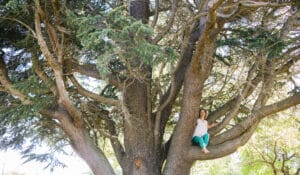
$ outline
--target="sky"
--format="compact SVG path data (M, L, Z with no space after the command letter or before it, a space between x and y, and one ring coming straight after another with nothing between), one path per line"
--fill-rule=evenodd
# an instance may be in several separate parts
M55 168L53 172L50 172L50 169L45 169L43 168L47 165L45 164L33 161L23 164L22 163L25 159L21 159L21 155L16 151L12 150L7 150L9 151L0 151L0 175L8 175L13 172L23 173L25 175L88 175L90 171L86 163L77 156L74 154L71 156L59 155L59 159L63 161L67 166L66 168L61 168L59 167Z

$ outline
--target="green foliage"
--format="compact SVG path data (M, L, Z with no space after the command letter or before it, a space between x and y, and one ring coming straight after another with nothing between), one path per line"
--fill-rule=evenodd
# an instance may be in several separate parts
M20 105L10 105L6 110L1 109L0 114L0 124L2 127L1 137L0 142L1 144L0 149L6 149L10 148L17 149L22 149L24 144L25 144L26 138L27 138L34 135L34 124L36 123L37 119L36 117L38 116L30 106Z
M241 163L238 156L238 152L234 154L218 159L206 161L198 161L194 164L192 169L191 171L191 175L197 175L201 174L206 175L241 175Z
M47 165L43 168L50 168L51 171L53 171L55 167L66 167L66 165L57 159L58 158L54 156L54 153L37 154L33 153L29 154L24 154L24 151L23 154L22 158L24 158L27 160L23 162L26 163L33 160L43 163L47 163Z
M280 33L272 33L272 32L261 29L250 29L246 30L241 30L237 31L239 36L243 39L245 43L243 43L243 45L258 53L264 50L267 52L268 58L275 58L279 57L282 53L282 51L285 47L286 46L285 42L278 37Z
M35 145L31 144L26 147L21 153L22 154L22 158L26 160L22 163L26 163L32 161L37 161L46 164L45 168L43 169L50 168L50 171L53 171L55 167L66 167L66 165L60 161L57 157L57 154L67 154L60 148L65 146L65 143L60 141L59 141L54 143L56 143L56 145L53 145L53 143L48 143L48 146L51 146L51 148L47 150L47 153L40 153L35 149L40 148L42 148L42 145L38 144L39 145ZM30 141L30 142L35 143L37 143L36 142L35 138L31 138Z
M38 121L42 119L41 118L40 114L37 113L37 109L39 109L41 105L26 105L18 104L14 105L15 102L11 102L14 103L6 107L5 109L1 109L0 113L0 124L3 128L2 129L0 143L1 141L1 145L0 149L6 149L10 147L14 148L15 149L22 149L22 145L24 144L26 139L33 136L37 136L35 134L36 129L35 126L37 124L43 124L43 121ZM47 128L42 128L45 129Z
M32 3L30 2L32 1L24 0L8 0L10 1L6 2L5 7L10 10L10 12L16 13L18 14L22 13L27 14L31 13L30 12L28 8L28 4Z
M106 85L102 91L100 95L105 97L117 99L118 98L116 94L117 88L111 85Z
M19 4L19 0L10 0L6 3L6 7L10 8L15 9L17 8Z
M230 33L227 34L226 38L223 38L217 41L217 47L228 46L230 50L245 51L251 52L252 54L259 55L263 54L265 56L269 59L274 59L279 58L283 54L283 50L287 47L288 43L279 37L279 32L274 31L270 31L259 28L250 28L240 27L236 29L232 29ZM230 63L233 59L228 53L225 57L219 54L216 54L216 58L221 61L225 63L226 65L230 65ZM228 50L225 52L229 52Z
M31 110L27 112L31 112L32 114L37 113L43 108L45 108L50 107L53 103L53 97L47 94L50 92L49 88L45 85L43 81L40 80L37 76L33 75L28 78L24 80L17 83L15 83L13 87L19 90L25 94L27 94L29 99L33 102L32 105L28 105L28 106L30 109Z
M38 161L46 164L46 168L50 168L50 170L58 166L62 167L66 166L57 159L55 155L62 150L65 145L66 141L63 136L60 130L54 127L55 125L54 121L44 118L37 113L35 105L19 105L15 106L12 106L5 111L3 110L0 111L0 127L1 125L0 134L0 150L6 150L10 148L17 150L20 150L25 161L24 163L33 160ZM41 143L46 143L52 149L45 154L40 154L36 153L36 148L40 147ZM25 146L29 144L30 142L29 146Z
M273 118L262 122L261 126L258 127L257 131L251 140L244 149L240 152L243 164L242 170L244 175L258 174L265 175L270 175L274 174L271 165L265 162L274 162L274 166L276 167L277 171L281 172L282 167L283 163L283 154L288 156L295 155L288 160L284 163L285 167L284 168L288 168L290 174L294 174L300 166L299 157L300 157L299 150L300 149L299 142L299 117L293 115L288 113L282 113L282 116L276 116Z
M131 17L127 16L124 7L121 7L101 15L91 16L77 16L69 10L67 13L69 25L76 29L76 36L80 41L82 46L87 50L92 50L97 58L97 64L101 73L107 74L108 72L117 71L110 65L117 61L119 65L124 68L121 70L117 70L119 72L125 69L138 69L141 63L152 66L157 65L162 62L167 62L174 61L178 55L175 50L169 47L164 47L151 43L151 37L153 34L153 29L147 25L143 24L141 21L137 21Z
M32 1L24 0L3 0L5 1L0 1L1 10L0 11L0 46L9 47L27 48L32 47L33 43L35 43L35 40L25 27L21 24L13 19L17 19L17 20L21 21L29 26L33 26L33 22L32 18L34 13L33 14L32 5Z
M9 0L6 4L5 6L8 8L12 9L13 10L18 10L19 7L22 3L22 1L18 0Z
M53 170L54 167L59 166L65 166L60 161L56 159L54 153L61 149L62 145L65 141L63 135L59 129L54 127L56 122L40 115L40 110L46 107L51 107L53 103L52 97L47 94L49 91L46 85L36 76L32 75L26 79L15 84L13 87L28 95L28 99L33 103L29 105L20 104L18 100L5 95L1 96L1 103L4 104L0 109L0 148L5 150L10 148L20 150L22 150L22 154L25 161L35 160L47 164L46 168ZM40 146L39 145L45 142L55 150L50 151L46 154L35 154L35 148ZM28 146L28 139L30 139L30 145Z
M6 104L0 110L0 125L5 127L9 132L11 129L12 135L16 137L10 140L15 140L18 142L23 143L23 140L26 139L26 136L32 135L34 123L36 123L40 116L39 111L45 107L49 107L52 103L52 97L45 94L43 94L45 89L46 91L47 89L44 83L35 76L32 76L16 84L12 87L19 90L25 94L28 94L28 99L32 100L32 104L28 105L20 104L20 102L12 98L8 98L4 96ZM19 132L14 131L18 130ZM9 146L10 144L6 145ZM6 144L2 145L3 146ZM20 144L15 144L18 145Z
M22 123L31 125L33 123L27 123L30 122L36 122L35 118L40 116L39 111L43 108L52 107L50 106L54 103L53 102L52 96L50 96L46 94L48 89L46 85L39 79L36 76L32 75L27 79L17 83L12 86L25 94L28 94L28 99L32 101L32 103L28 105L20 104L16 101L15 100L9 101L9 103L5 108L1 108L0 115L1 119L2 118L1 122L8 122L3 125L14 127L19 123L22 124ZM28 128L27 131L29 131Z

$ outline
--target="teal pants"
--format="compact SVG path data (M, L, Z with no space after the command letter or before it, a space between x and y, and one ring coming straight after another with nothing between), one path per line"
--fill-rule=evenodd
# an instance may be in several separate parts
M198 145L202 148L203 148L207 147L209 140L209 135L207 132L206 134L200 137L198 136L194 136L192 140L193 143Z

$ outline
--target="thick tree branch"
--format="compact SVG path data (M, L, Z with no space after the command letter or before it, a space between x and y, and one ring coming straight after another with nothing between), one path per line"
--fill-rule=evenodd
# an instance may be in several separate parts
M68 74L71 74L75 72L91 77L98 79L105 79L105 77L102 77L99 72L95 64L80 64L76 61L72 59L73 60L69 59L64 61L66 61L66 63L65 63L68 67ZM108 76L107 74L108 82L116 87L120 88L121 86L118 79L117 75L113 74L109 74Z
M14 18L4 17L0 17L0 19L9 20L14 21L19 23L32 33L32 34L35 39L36 37L37 39L36 34L32 28L30 26L23 22L19 20Z
M210 153L208 154L204 154L199 147L200 146L192 146L189 151L188 153L188 157L189 159L194 161L197 160L207 160L214 159L218 158L223 157L230 154L234 152L241 146L242 146L247 143L247 142L251 137L254 132L256 127L258 124L258 122L256 122L245 132L238 137L235 138L231 140L229 140L221 144L209 146L208 148L210 151Z
M180 117L178 122L174 130L174 134L172 139L170 148L167 159L167 163L164 170L164 174L176 174L176 170L185 167L177 162L183 162L178 159L182 160L190 159L187 153L189 145L193 130L193 123L195 123L201 102L202 92L204 85L204 83L208 76L210 72L212 64L212 56L215 50L215 42L217 35L223 26L223 24L219 25L215 12L216 8L224 1L217 1L208 9L208 13L207 18L200 19L200 23L204 24L204 30L202 30L196 49L192 57L191 63L186 72L185 77L183 93L184 95L182 101ZM191 163L192 161L187 160L185 163ZM178 150L183 150L179 155ZM176 169L173 169L175 165Z
M68 137L71 145L76 152L86 161L93 172L95 174L102 174L113 175L114 173L112 168L102 150L101 150L93 144L93 142L85 128L81 127L79 127L73 123L72 118L69 114L67 110L62 106L58 106L56 110L48 110L46 109L41 111L42 114L59 120L59 125Z
M265 117L272 114L276 113L280 111L282 111L296 105L300 104L300 93L296 93L296 94L292 96L278 102L261 108L259 111L260 115L260 117Z
M242 133L254 123L261 120L261 119L270 115L297 105L300 104L300 93L298 93L294 95L278 102L270 105L265 106L253 112L251 116L248 117L235 126L231 129L226 131L223 133L212 138L211 142L211 145L216 145L239 136Z
M210 72L206 69L210 70L210 66L205 68L201 66L207 66L212 60L211 56L209 55L212 53L207 53L210 49L207 47L213 44L217 35L217 30L218 32L221 28L222 27L216 25L218 25L217 17L215 11L223 2L224 1L218 0L220 1L212 2L213 4L208 3L209 8L208 11L207 19L205 22L205 27L202 34L198 41L197 47L193 56L191 63L191 73L192 71L194 75L196 72L201 74L204 73L204 75L209 73Z
M115 106L119 106L120 104L121 103L117 100L104 97L87 90L80 85L80 84L73 75L70 75L69 78L75 87L77 88L78 92L84 96L88 97L103 104Z
M35 24L35 28L37 36L38 43L42 52L50 66L54 72L54 74L59 95L59 99L58 102L64 105L73 118L76 125L81 125L83 124L81 118L81 112L75 108L69 98L69 96L65 86L65 81L64 83L62 64L59 64L55 59L50 52L46 43L43 37L41 26L40 15L42 16L42 20L44 14L42 10L38 1L39 0L37 0L35 4L35 21L34 19Z
M32 63L34 72L38 75L39 79L40 77L50 89L54 96L57 96L58 95L57 86L56 88L55 83L52 79L51 80L48 76L42 69L40 66L39 61L36 54L35 53L31 53L33 54L32 57Z
M41 28L41 24L40 15L38 13L38 7L36 7L34 22L35 22L35 27L38 43L42 52L52 69L56 69L57 70L61 69L57 62L56 62L48 48L48 47L45 40L44 40Z
M219 10L217 12L217 16L223 18L227 18L227 19L232 17L238 12L239 8L239 4L237 4L231 1L232 5L227 5L229 6L219 8ZM221 11L222 9L222 13Z
M183 73L186 69L186 67L182 67L181 65L185 65L184 61L188 61L189 63L188 57L184 58L186 52L189 46L190 39L190 35L189 34L190 30L189 27L186 31L187 36L186 34L182 47L182 51L178 62L174 72L172 75L171 79L171 83L169 88L167 92L162 98L159 106L156 113L155 120L154 130L155 142L156 147L161 147L157 144L161 142L159 141L164 131L162 131L165 126L166 125L164 125L169 115L166 115L166 114L167 113L163 113L165 109L169 109L172 105L177 97L178 94L181 88L183 81ZM162 113L165 114L163 117L164 117L163 121L162 123ZM182 79L176 82L177 78L180 78ZM178 72L182 73L178 74ZM178 75L182 75L180 76L178 77Z
M243 0L239 2L240 5L246 7L253 7L251 8L256 7L254 8L263 7L282 7L286 5L289 5L289 3L282 4L276 3L264 2L260 2L249 0Z
M125 157L126 155L125 151L121 143L118 138L118 135L117 130L115 124L116 123L112 120L107 120L106 122L108 126L108 129L110 133L111 137L110 136L110 141L112 145L114 151L117 159L119 163L122 167L125 165L126 161Z
M160 122L160 136L162 136L164 132L164 129L171 113L172 109L172 107L180 91L183 84L184 78L187 68L191 61L195 45L202 31L202 26L195 25L193 29L192 30L191 34L188 33L190 32L189 27L186 31L186 33L184 41L182 47L180 57L175 70L171 78L172 80L170 85L167 91L162 97L160 101L160 105L165 107L163 108L159 107L161 110L161 114L155 114L158 115L162 115L155 118L156 122ZM161 117L161 119L158 118Z
M31 104L31 101L27 99L26 95L21 92L18 90L14 88L13 89L13 84L10 79L9 80L8 74L5 63L3 58L1 56L0 61L0 80L2 87L2 89L14 96L15 96L20 99L20 101L26 105Z
M217 109L209 114L208 119L208 120L210 123L215 121L222 116L223 116L229 111L233 108L234 104L236 104L239 97L239 94L238 96L229 101L222 106ZM248 83L249 87L248 89L244 91L243 96L244 100L245 99L250 96L257 86L263 79L263 75L262 73L258 73L255 78L254 78L249 82L246 81L246 86ZM300 57L299 56L295 56L288 60L286 63L283 64L277 63L281 65L277 67L274 74L277 75L288 72L290 67L294 64L294 62L300 59Z
M55 22L58 26L59 25L63 22L62 21L60 17L60 11L61 11L63 10L59 8L60 6L59 1L57 0L52 0L52 5L55 18Z
M171 111L171 108L183 84L184 78L187 68L190 63L193 56L193 53L195 49L195 44L199 39L200 35L204 32L205 22L201 22L203 19L199 21L198 20L197 25L192 25L193 27L191 31L189 27L185 29L185 34L184 41L182 45L180 57L173 75L172 79L174 79L171 83L166 93L166 94L163 95L161 99L160 104L165 104L165 102L168 102L162 110L162 118L161 125L163 129ZM207 15L208 13L204 12L206 13L200 13L197 19L200 20L198 19L205 16L203 14ZM219 27L223 25L223 21L217 21ZM205 6L201 3L199 8L201 9ZM213 13L213 11L210 12Z
M255 72L257 69L257 67L255 63L254 63L248 72L248 75L246 79L246 85L243 90L239 94L233 102L235 102L231 105L230 109L231 109L230 111L225 117L222 121L221 123L209 130L209 132L212 136L216 134L220 131L225 128L228 123L229 125L230 120L236 116L239 111L240 106L242 101L248 96L250 88L254 88L250 82L253 77Z
M49 38L51 43L52 49L56 56L59 63L62 64L63 50L63 45L60 44L58 36L56 31L52 24L45 20L44 20L46 24L47 33L49 36Z
M152 22L151 27L154 28L157 22L159 14L159 0L155 0L155 8L154 17Z
M258 97L255 102L253 108L254 112L257 108L258 109L265 105L271 94L271 92L270 92L272 88L274 77L275 79L274 72L274 63L273 65L271 61L266 61L266 64L264 64L264 68L263 69L264 73L263 76L262 87L259 94L258 93Z
M166 25L166 26L163 31L158 34L153 40L153 43L158 43L163 37L170 29L172 26L175 16L177 10L178 2L177 0L173 0L172 5L171 11L170 13L170 17Z

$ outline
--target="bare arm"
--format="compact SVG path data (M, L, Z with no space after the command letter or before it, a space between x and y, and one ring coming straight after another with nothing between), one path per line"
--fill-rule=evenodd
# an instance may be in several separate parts
M217 123L215 123L209 124L207 121L207 128L209 129L217 125Z

